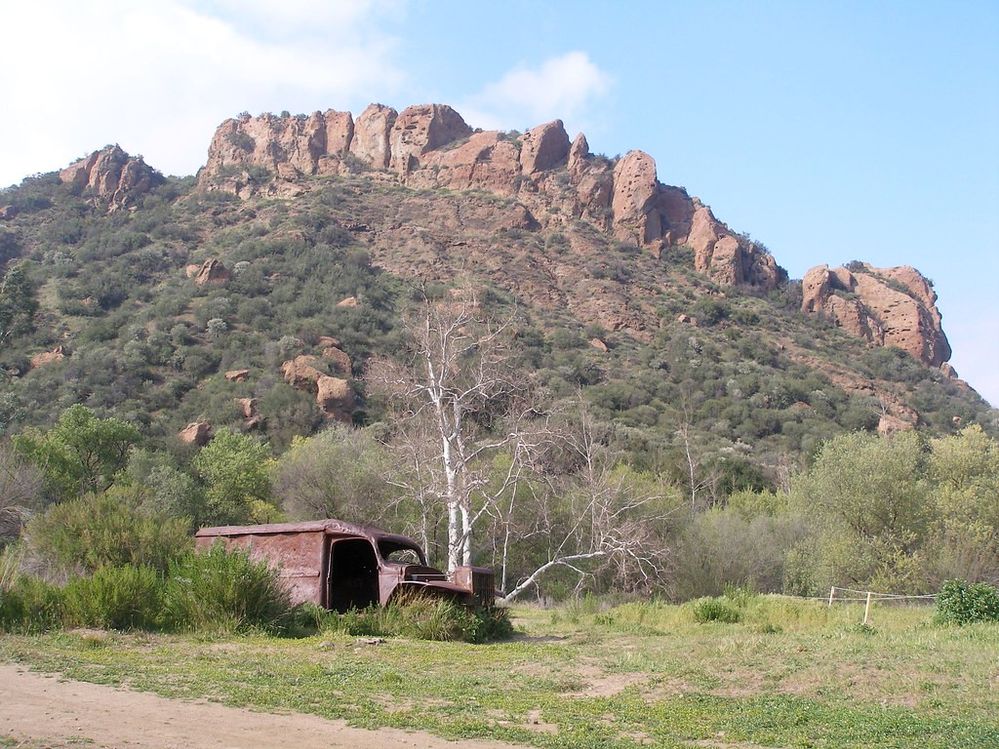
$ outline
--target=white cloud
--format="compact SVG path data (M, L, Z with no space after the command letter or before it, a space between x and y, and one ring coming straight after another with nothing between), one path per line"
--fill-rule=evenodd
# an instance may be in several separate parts
M469 123L475 126L493 129L530 127L553 119L576 122L586 117L593 103L609 92L613 82L611 77L594 63L584 51L572 51L560 56L547 59L538 68L516 67L468 99L460 109Z
M4 117L0 119L0 186L15 182L28 173L55 169L107 142L119 142L127 151L143 153L150 164L169 173L191 173L202 164L214 128L224 119L244 110L255 112L271 110L311 111L324 108L356 108L396 92L406 77L394 58L397 40L383 29L402 16L403 0L360 0L334 3L317 0L161 0L137 3L126 0L36 0L6 7L0 30L0 69L4 69Z

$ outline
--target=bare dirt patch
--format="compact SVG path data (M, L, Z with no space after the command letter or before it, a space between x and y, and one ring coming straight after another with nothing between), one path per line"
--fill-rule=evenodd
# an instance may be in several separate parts
M379 749L395 747L410 749L453 749L458 746L473 749L511 749L514 745L498 742L475 740L452 742L430 735L393 729L366 730L350 727L345 723L304 714L268 714L207 703L172 700L150 694L82 682L66 681L30 672L8 663L0 666L0 736L26 745L120 747L158 749L218 749L222 747L255 747L322 746L331 749Z
M571 693L572 697L588 698L613 697L631 686L643 683L648 680L648 675L643 673L608 673L596 665L585 665L576 669L579 676L587 685L583 688Z

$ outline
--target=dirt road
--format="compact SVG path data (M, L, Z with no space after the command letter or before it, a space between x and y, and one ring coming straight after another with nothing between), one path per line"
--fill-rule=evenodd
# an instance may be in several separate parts
M59 681L56 677L39 675L11 664L0 664L0 740L32 747L57 747L94 746L115 749L140 747L154 749L230 749L248 747L322 747L326 749L453 749L460 747L472 749L514 749L512 744L471 740L451 742L429 735L393 729L367 730L349 727L345 723L302 714L266 714L209 703L170 700L152 694L75 681Z

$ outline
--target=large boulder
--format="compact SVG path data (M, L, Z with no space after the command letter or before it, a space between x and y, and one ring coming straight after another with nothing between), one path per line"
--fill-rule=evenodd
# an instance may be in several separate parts
M349 423L352 419L352 415L355 408L355 399L353 390L346 379L323 375L316 382L316 397L317 403L324 414L336 420Z
M634 243L640 246L651 246L655 249L660 249L663 230L659 212L654 209L659 190L655 160L648 154L634 149L620 159L614 167L612 204L613 216L613 233L617 239Z
M202 421L196 421L188 424L178 433L178 437L182 442L200 447L206 445L211 439L213 435L213 429L210 423Z
M34 369L62 361L65 357L64 347L60 345L55 347L50 351L40 353L33 355L30 359L30 368Z
M520 161L523 173L527 175L542 171L553 169L566 163L570 148L570 142L561 120L555 120L527 131L521 139Z
M226 284L231 279L231 274L222 261L216 258L210 258L204 262L194 277L194 281L196 285L201 286L211 285L218 286Z

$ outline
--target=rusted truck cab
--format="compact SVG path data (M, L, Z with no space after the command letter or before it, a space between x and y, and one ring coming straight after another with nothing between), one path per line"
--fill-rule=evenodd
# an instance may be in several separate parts
M405 591L449 598L471 605L492 605L494 597L494 578L491 569L475 567L459 567L450 581L444 573L428 565L421 548L411 539L374 528L329 519L318 521L245 526L227 526L203 528L196 533L196 546L203 550L219 542L231 549L245 549L252 558L265 561L278 571L290 594L292 603L312 602L323 607L342 612L348 609L387 604Z

